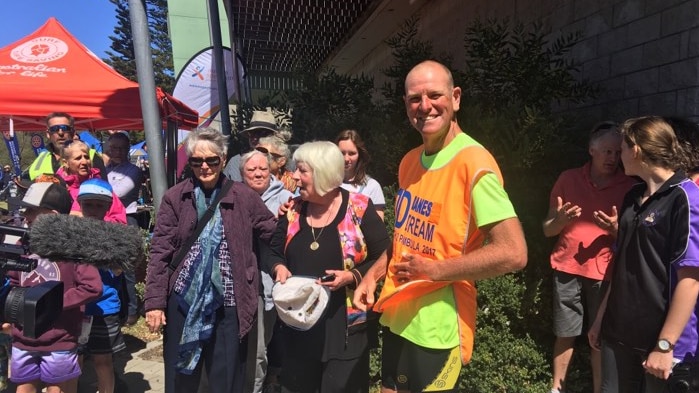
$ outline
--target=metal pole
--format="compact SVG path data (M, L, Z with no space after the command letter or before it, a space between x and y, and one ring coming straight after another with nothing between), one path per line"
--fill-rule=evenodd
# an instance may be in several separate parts
M157 101L147 16L144 0L128 0L135 59L143 119L146 142L148 146L150 174L154 208L157 213L162 197L167 189L167 183L162 135L162 125Z
M221 132L225 135L231 136L231 128L229 110L228 103L229 105L226 81L226 77L223 52L221 29L219 17L218 0L208 0L208 14L210 30L210 35L212 40L213 48L214 66L217 77L217 83L219 99L219 110L221 121Z
M224 5L226 6L227 18L229 26L229 37L231 49L233 66L233 78L238 111L236 118L236 133L238 136L243 127L243 113L242 109L243 105L243 91L241 87L239 76L240 76L238 47L239 47L238 39L235 33L235 13L233 8L233 4L224 0ZM242 150L239 139L236 144L232 137L229 142L229 156L233 156L235 154L240 154Z

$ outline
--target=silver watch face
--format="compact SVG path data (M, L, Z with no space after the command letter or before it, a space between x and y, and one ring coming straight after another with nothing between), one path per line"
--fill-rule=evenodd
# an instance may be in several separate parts
M658 341L658 348L662 351L668 351L671 349L671 345L669 341L664 339L662 339Z

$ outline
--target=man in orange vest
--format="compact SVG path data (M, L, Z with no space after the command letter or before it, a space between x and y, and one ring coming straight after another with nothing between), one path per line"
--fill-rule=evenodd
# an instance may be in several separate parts
M406 154L399 166L399 188L396 199L393 245L389 259L380 260L371 268L355 291L354 302L358 308L372 307L382 313L380 322L384 326L382 370L383 391L457 391L461 366L470 360L475 329L476 301L475 280L489 278L522 269L527 262L527 249L521 225L505 191L499 168L491 154L481 145L462 131L455 117L460 105L461 89L454 86L451 72L443 65L434 61L425 61L414 67L406 76L404 101L409 122L422 135L423 144ZM385 275L385 281L379 300L374 304L375 283Z

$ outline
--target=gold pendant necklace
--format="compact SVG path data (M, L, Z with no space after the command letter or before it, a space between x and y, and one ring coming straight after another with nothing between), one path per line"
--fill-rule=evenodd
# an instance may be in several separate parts
M319 239L322 234L323 231L328 225L332 216L332 210L334 206L334 199L333 202L329 208L328 211L328 217L326 220L325 226L322 227L319 232L318 236L316 237L314 229L312 220L313 220L311 215L309 215L310 221L311 221L310 225L313 239L309 247L312 251L316 251L319 247L319 244L317 240Z
M314 251L318 249L319 248L319 244L315 235L314 229L311 225L312 234L313 238L314 241L309 245L310 249ZM323 231L324 227L320 230L318 237L319 238Z

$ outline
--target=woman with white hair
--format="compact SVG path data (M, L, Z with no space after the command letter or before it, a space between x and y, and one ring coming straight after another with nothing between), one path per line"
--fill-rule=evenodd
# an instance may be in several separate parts
M194 176L179 183L168 190L163 197L157 216L147 273L144 300L146 312L146 322L152 333L164 328L165 393L196 392L204 372L209 384L215 391L233 393L243 392L248 334L253 328L257 312L259 288L258 264L254 249L256 242L269 240L276 227L276 220L261 200L258 194L242 183L229 180L221 175L226 160L227 138L215 129L205 128L191 132L185 141L185 150Z
M344 176L344 159L338 147L331 142L310 142L300 146L294 153L296 168L293 176L297 183L300 195L293 203L286 215L280 218L277 229L270 243L270 254L264 259L278 284L283 286L291 275L318 277L325 276L325 280L316 280L317 284L327 287L331 292L327 308L318 322L308 330L302 331L285 327L282 331L284 346L280 383L286 392L368 392L369 342L367 315L351 306L353 290L371 265L384 254L389 242L387 232L370 199L366 195L351 193L341 188Z
M288 202L294 195L285 188L281 181L277 180L271 172L273 157L269 154L265 153L260 150L253 150L242 155L240 165L241 177L244 183L258 193L269 210L274 214L278 212L281 205ZM261 270L261 279L262 289L261 300L258 306L256 355L255 376L251 386L245 388L251 388L251 392L255 393L263 391L264 382L275 383L278 372L274 366L268 362L267 348L270 344L276 318L272 296L273 280L267 272Z

